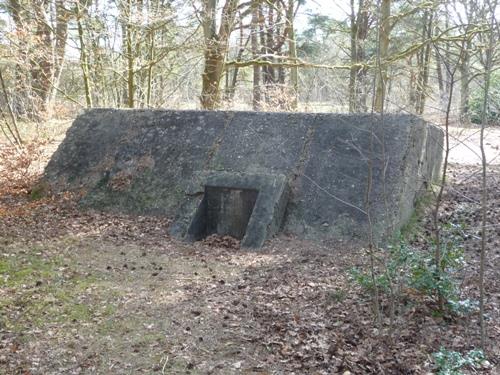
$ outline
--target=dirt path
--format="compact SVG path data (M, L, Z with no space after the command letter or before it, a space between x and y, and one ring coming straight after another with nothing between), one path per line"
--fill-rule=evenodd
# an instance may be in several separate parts
M450 162L453 163L463 165L477 165L481 164L480 137L480 129L476 128L450 128ZM488 164L493 165L500 165L500 128L492 128L494 127L485 129L485 150Z

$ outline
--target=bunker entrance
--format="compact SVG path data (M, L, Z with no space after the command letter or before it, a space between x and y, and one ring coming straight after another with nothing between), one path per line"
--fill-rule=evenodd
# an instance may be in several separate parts
M258 191L253 189L244 189L225 187L209 186L205 186L204 198L200 205L195 219L191 224L189 231L189 236L195 240L201 239L212 234L228 235L241 240L245 236L250 218L254 209L258 194Z

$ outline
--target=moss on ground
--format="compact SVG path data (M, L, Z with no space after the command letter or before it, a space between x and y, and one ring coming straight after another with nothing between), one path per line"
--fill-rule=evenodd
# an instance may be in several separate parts
M86 289L97 287L97 281L95 277L80 273L70 259L59 256L46 255L36 247L30 247L14 255L6 254L0 255L0 287L4 295L0 302L0 314L2 318L1 324L7 328L16 332L21 332L29 326L41 329L51 324L59 324L83 322L91 321L97 311L97 307L87 301ZM99 310L100 316L114 313L114 308L107 308Z

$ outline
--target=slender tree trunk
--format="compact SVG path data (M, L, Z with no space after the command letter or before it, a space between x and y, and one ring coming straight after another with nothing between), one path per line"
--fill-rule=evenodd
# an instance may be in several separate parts
M354 0L351 0L350 3L351 10L350 19L350 42L351 64L349 80L349 112L353 113L357 111L356 105L357 101L356 79L358 74L357 61L357 25L355 9Z
M266 56L267 52L266 41L266 26L264 12L262 4L260 4L258 8L259 31L259 35L261 50L261 56ZM260 66L261 75L261 79L260 77L261 83L260 87L261 97L261 102L267 102L267 86L266 88L268 77L268 66ZM263 57L262 60L267 61L268 59L267 57Z
M231 101L235 99L234 98L236 87L239 71L239 67L235 66L232 70L230 75L226 71L226 99ZM251 35L247 37L245 43L244 27L242 19L240 15L240 36L239 47L237 55L235 61L240 62L251 38Z
M53 71L54 67L52 46L51 27L47 19L45 6L48 4L42 1L38 2L34 1L31 5L36 25L35 35L38 40L36 53L32 56L30 65L33 89L39 100L38 104L40 112L46 112L48 101L50 97L51 87L53 80Z
M266 60L270 61L274 61L273 55L274 49L274 9L272 5L268 6L267 22L265 36L265 54L267 55ZM264 82L266 103L271 103L272 99L273 101L271 90L273 88L275 81L275 68L272 66L263 66L263 76Z
M105 58L101 44L101 38L92 28L86 27L85 32L86 37L82 41L89 41L89 46L85 45L85 55L87 78L88 76L87 87L89 90L88 95L91 99L91 106L120 106L119 97L116 97L116 93L118 92L119 86L115 85L111 88L109 86L105 66ZM94 97L91 96L92 89L100 94ZM85 18L91 22L88 12L86 8ZM93 64L90 64L90 56L92 56ZM84 21L81 26L85 25Z
M495 40L495 25L498 25L495 15L497 8L497 0L492 3L489 3L491 15L488 44L486 48L484 61L485 65L484 93L481 117L481 122L480 145L482 165L482 183L481 206L481 242L480 265L479 277L480 299L480 331L481 349L484 351L486 347L486 323L484 318L485 312L485 279L486 246L487 232L486 234L487 212L488 205L487 198L488 193L487 186L487 161L484 142L485 136L485 129L487 125L487 115L489 108L489 93L491 82L491 73L492 69Z
M442 69L441 58L440 54L435 50L436 70L438 85L440 102L442 105L443 99L445 96L445 86Z
M450 60L444 61L444 66L449 80L446 84L446 88L450 90L446 94L445 120L444 125L445 134L443 165L442 170L440 184L436 197L433 213L433 217L434 251L434 261L436 269L435 279L438 286L441 282L442 276L445 271L442 260L441 225L439 219L443 195L446 185L450 151L450 132L449 130L455 84L455 76L458 68L461 63L465 46L463 43L460 48L460 53L456 62L452 67ZM440 289L436 289L436 295L440 311L444 310L445 297Z
M433 221L435 241L434 260L436 268L436 275L437 283L441 282L442 273L444 272L442 265L442 253L441 248L442 244L441 239L441 230L439 220L439 216L442 200L442 198L446 184L450 147L449 124L452 102L453 96L454 82L451 82L450 87L450 91L447 95L447 104L445 116L445 144L443 166L439 190L437 196L433 216ZM444 297L438 289L437 294L438 302L440 311L443 311L444 307ZM453 72L452 77L455 76Z
M78 37L80 45L80 64L82 71L82 75L84 87L84 91L86 104L87 108L92 108L92 100L90 79L86 45L85 41L84 30L82 22L82 16L87 14L86 10L84 11L80 9L80 5L79 1L76 2L77 12L76 19L77 23Z
M469 69L470 71L470 55L469 51L471 47L471 42L467 40L466 45L466 50L464 51L464 55L462 63L460 67L460 117L463 122L468 123L469 102L470 92L469 86L470 78Z
M46 0L31 0L27 1L13 0L8 0L7 8L14 22L19 41L16 47L19 52L17 63L18 70L16 80L18 104L14 101L15 110L20 111L23 105L28 115L36 118L43 112L50 112L58 87L62 67L64 62L65 48L68 32L69 11L65 9L66 4L61 0L50 1ZM26 103L30 103L30 108L26 108Z
M54 57L54 65L53 80L47 106L49 115L52 112L58 89L61 75L65 59L65 54L68 31L68 23L70 18L70 14L68 10L66 10L63 0L56 0L55 4L56 12L55 46Z
M425 108L425 103L427 95L427 91L431 53L431 44L427 43L422 51L420 51L419 67L419 71L417 83L417 92L415 109L417 114L422 115ZM424 26L422 34L422 42L424 42L432 37L432 32L433 16L432 11L426 10L424 17Z
M358 64L365 62L366 57L365 48L365 42L368 36L370 15L369 11L370 1L363 0L359 0L358 3L357 29L356 44L356 60ZM356 80L356 112L368 112L367 99L367 87L368 82L367 77L368 71L368 67L360 67L357 69Z
M381 0L379 35L379 46L378 57L380 62L377 74L376 89L375 93L374 110L377 112L383 112L384 107L388 77L388 67L386 61L388 55L390 39L391 26L390 22L391 10L391 0Z
M148 66L147 77L147 85L146 102L146 106L149 107L151 106L152 82L153 76L153 69L155 54L155 38L154 31L152 28L149 33L149 55L150 61Z
M356 14L354 0L351 3L351 32L350 37L351 41L351 65L349 83L349 112L366 112L368 109L366 103L366 82L367 68L358 65L365 61L364 43L368 35L368 25L369 21L368 2L364 0L358 0L358 9Z
M258 51L259 41L259 33L258 29L259 21L259 0L252 0L252 9L251 32L251 45L253 60L257 59L259 55ZM253 95L252 102L253 108L256 112L261 109L261 89L260 85L261 75L261 67L257 64L253 64Z
M481 116L481 122L480 145L482 165L482 177L481 212L481 243L479 283L480 291L480 331L481 347L484 351L486 344L486 326L484 317L485 309L485 297L484 274L486 254L486 239L487 235L486 231L487 213L488 202L487 201L487 162L484 143L484 134L487 120L486 119L486 114L488 110L488 94L490 85L491 69L488 63L486 72L483 105Z
M407 61L407 66L408 66L410 70L409 77L409 82L408 93L409 101L408 106L412 108L417 101L417 74L418 74L415 70L413 64L413 60L414 56L409 56L408 60Z
M126 29L126 49L127 71L127 104L129 108L134 108L135 97L134 68L134 57L132 35L132 21L131 17L132 9L132 0L127 0L127 13L126 17L127 21L125 31Z
M296 63L297 61L297 55L295 35L294 24L294 0L289 0L287 12L287 21L288 33L287 31L288 39L289 57L291 62ZM296 110L298 106L298 69L295 65L294 67L290 68L290 81L292 90L291 94L292 98L290 105L292 110Z

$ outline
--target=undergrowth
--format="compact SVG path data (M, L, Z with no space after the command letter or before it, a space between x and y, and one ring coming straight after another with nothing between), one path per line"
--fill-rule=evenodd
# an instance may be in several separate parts
M433 247L431 246L427 252L415 247L401 239L400 242L389 246L385 249L380 249L377 254L380 261L380 266L375 279L371 278L371 273L364 269L354 268L351 271L352 280L371 293L376 288L381 292L391 298L391 293L403 294L411 299L416 294L427 297L433 298L440 295L446 300L448 312L456 314L466 314L471 312L475 304L468 300L463 302L460 298L459 282L456 274L464 267L463 248L458 245L454 246L446 242L442 248L441 270L436 266L433 256Z
M437 375L461 375L463 374L461 370L464 367L478 368L485 360L484 353L480 350L471 350L465 355L455 351L451 351L441 347L440 350L432 354L437 370Z
M19 147L7 144L0 144L0 194L13 193L29 193L32 187L38 179L42 170L44 151L47 141L38 140L27 143Z

